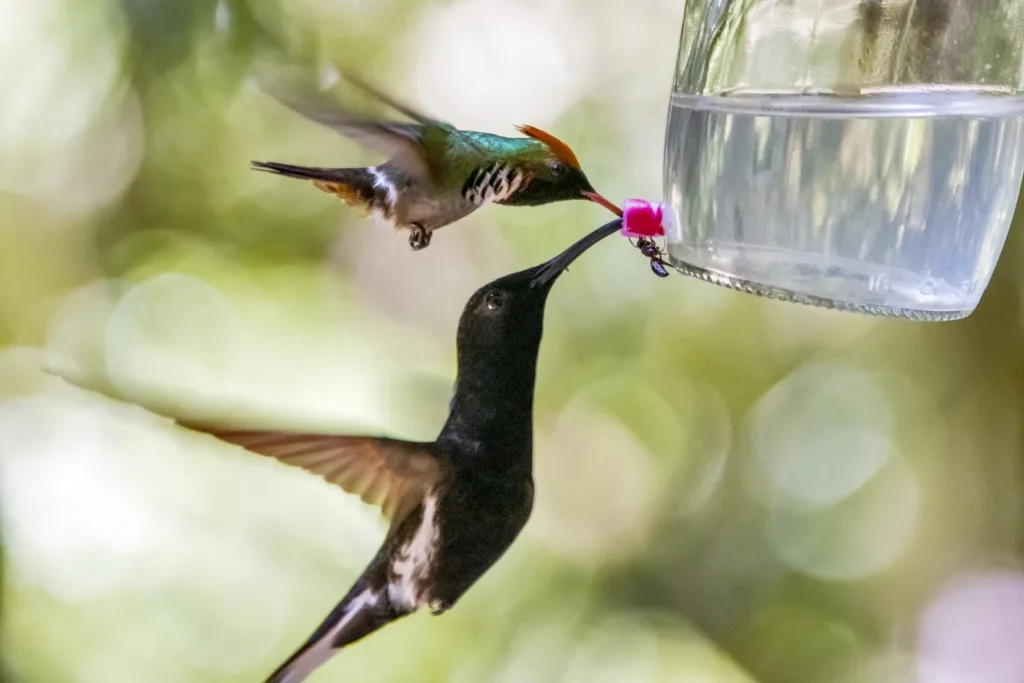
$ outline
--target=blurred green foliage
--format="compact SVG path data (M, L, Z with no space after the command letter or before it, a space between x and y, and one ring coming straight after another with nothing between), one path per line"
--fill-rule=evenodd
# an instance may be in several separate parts
M44 363L67 363L109 379L119 393L209 418L432 438L444 417L454 375L454 330L463 303L479 284L546 258L606 217L583 202L525 210L488 207L439 233L424 253L304 184L249 171L251 158L326 165L372 161L363 149L287 112L246 84L253 62L267 49L355 66L396 94L455 124L506 133L519 121L549 127L572 144L599 190L612 198L660 195L663 123L678 37L680 3L503 2L328 1L48 0L0 7L0 152L0 464L4 537L3 660L21 683L260 680L317 625L372 554L384 528L376 513L318 479L197 436L140 410L79 391L39 371ZM1021 584L1024 465L1021 456L1021 228L1016 226L978 312L962 322L926 325L873 319L760 300L676 276L658 281L626 242L612 238L594 249L558 284L549 307L536 404L537 509L522 539L447 617L410 617L335 658L313 681L801 681L887 683L924 677L922 619L961 576L1012 588ZM968 602L939 624L1000 623L999 603ZM621 35L645 35L642 51Z

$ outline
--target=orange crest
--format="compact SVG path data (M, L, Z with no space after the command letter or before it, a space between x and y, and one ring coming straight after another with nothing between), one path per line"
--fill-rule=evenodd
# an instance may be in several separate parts
M581 167L575 155L568 145L549 133L529 125L515 126L522 133L547 145L551 150L560 160L569 165L576 168Z

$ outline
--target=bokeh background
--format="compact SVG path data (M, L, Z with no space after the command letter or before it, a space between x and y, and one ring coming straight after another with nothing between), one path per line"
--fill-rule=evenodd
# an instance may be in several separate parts
M251 158L331 166L376 162L365 150L283 109L248 84L253 65L268 44L301 58L355 68L391 93L459 126L508 134L517 122L548 128L573 145L597 188L611 198L660 197L664 124L682 10L682 1L414 0L3 0L0 7L0 489L3 572L0 677L14 683L221 682L261 681L319 622L370 558L385 529L376 511L312 476L189 432L144 410L69 386L40 370L51 363L89 374L113 393L188 415L254 425L332 429L430 440L445 417L455 371L454 332L462 304L479 284L541 261L608 218L599 207L579 201L523 211L491 206L438 233L423 253L304 183L249 171ZM658 280L625 241L608 238L562 277L550 301L536 387L536 512L518 542L447 616L407 618L332 659L311 681L837 683L1018 683L1024 679L1024 462L1022 456L1024 229L1018 220L981 307L965 322L926 325L880 320L761 300L676 276Z

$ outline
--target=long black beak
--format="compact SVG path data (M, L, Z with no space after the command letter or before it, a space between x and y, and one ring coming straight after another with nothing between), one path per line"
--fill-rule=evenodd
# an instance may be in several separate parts
M578 257L592 246L604 238L620 230L622 222L622 218L617 218L590 233L544 264L538 266L531 280L531 287L550 287L561 273Z

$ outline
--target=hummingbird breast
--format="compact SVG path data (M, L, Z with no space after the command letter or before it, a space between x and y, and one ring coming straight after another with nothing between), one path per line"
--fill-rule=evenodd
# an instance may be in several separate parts
M463 474L456 482L450 482L426 496L419 515L412 515L392 556L388 574L388 597L397 608L412 611L426 606L437 615L448 610L508 549L527 522L532 508L533 486L529 479L481 479Z
M407 520L404 537L399 543L388 566L388 598L394 607L411 612L430 603L432 597L429 588L433 573L441 535L441 526L437 514L438 495L432 490L427 493L417 515Z
M448 610L507 550L525 525L532 509L533 485L530 479L483 479L463 473L429 491L421 504L403 524L396 535L387 572L387 590L390 603L400 611L411 612L426 606L436 614Z
M451 192L437 186L429 180L412 177L399 167L387 163L372 169L376 187L385 189L384 196L388 198L388 204L370 206L372 215L380 222L397 229L407 229L417 224L428 231L443 227L464 217L480 206L457 192Z

